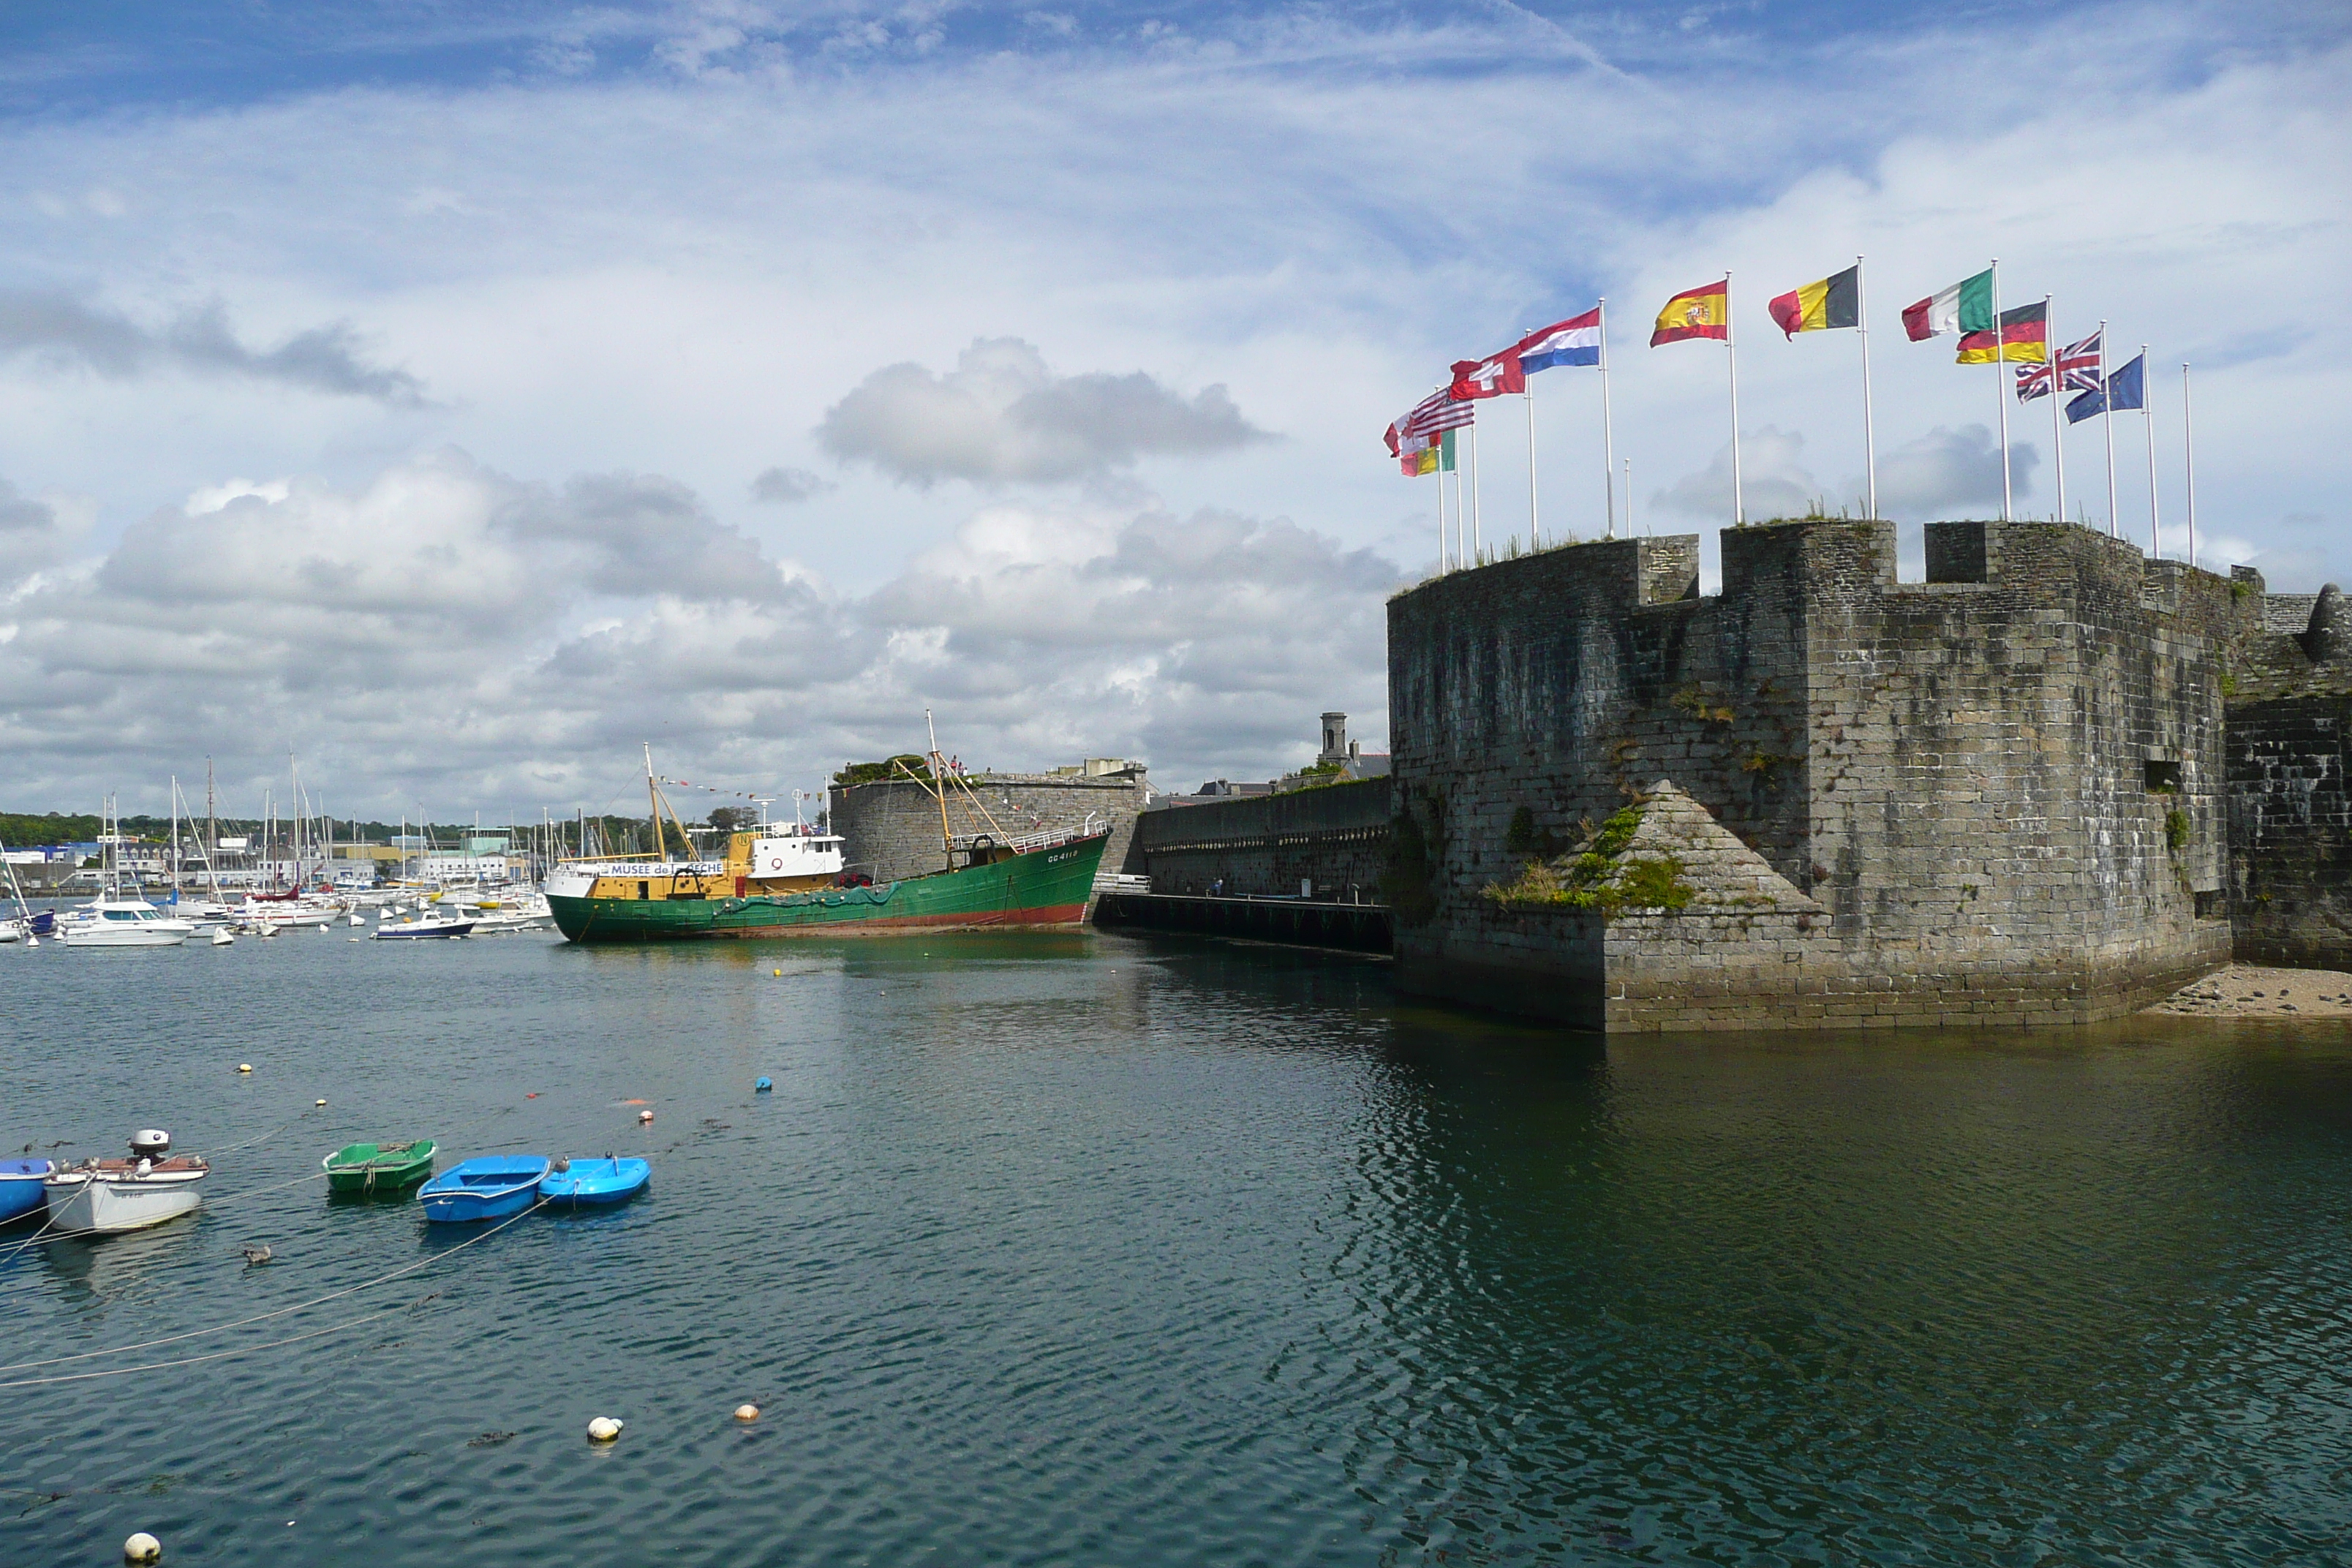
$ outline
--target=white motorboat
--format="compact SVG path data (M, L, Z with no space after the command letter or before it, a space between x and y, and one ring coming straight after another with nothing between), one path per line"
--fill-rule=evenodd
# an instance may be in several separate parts
M434 909L421 910L413 919L396 922L382 921L370 934L372 940L409 940L465 937L474 931L477 922L472 919Z
M102 897L58 919L57 933L67 947L158 947L183 945L195 931L193 922L172 919L143 900Z
M43 1181L49 1228L61 1233L110 1234L146 1228L194 1211L201 1205L201 1183L208 1173L208 1163L199 1156L171 1156L168 1132L144 1129L133 1136L130 1159L97 1159L58 1168Z

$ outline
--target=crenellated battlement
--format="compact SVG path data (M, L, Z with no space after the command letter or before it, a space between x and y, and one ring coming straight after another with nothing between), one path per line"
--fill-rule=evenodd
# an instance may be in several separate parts
M1618 1026L2105 1016L2228 954L2222 909L2223 679L2229 651L2260 624L2260 602L2215 574L2144 557L2130 544L2062 523L1931 523L1926 582L1898 581L1894 525L1882 521L1800 520L1723 531L1721 592L1697 595L1697 535L1587 542L1443 576L1391 601L1391 718L1397 802L1432 851L1426 921L1399 931L1400 976L1408 988L1487 998L1525 985L1530 1009ZM1718 934L1683 963L1654 963L1671 917L1524 911L1481 896L1525 864L1505 839L1566 846L1664 778L1829 914L1719 998L1695 1002L1740 944ZM1574 984L1545 966L1573 951L1587 972ZM1981 1006L1951 1002L1979 986Z

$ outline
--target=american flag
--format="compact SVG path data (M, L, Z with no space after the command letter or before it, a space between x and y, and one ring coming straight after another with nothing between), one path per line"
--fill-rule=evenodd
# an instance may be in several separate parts
M1392 455L1421 450L1434 443L1445 430L1467 426L1475 423L1475 405L1472 402L1453 400L1449 389L1441 388L1390 426L1386 437Z
M2054 363L2020 365L2016 371L2018 399L2023 403L2051 395L2054 375L2063 390L2097 392L2102 385L2103 331L2061 350Z

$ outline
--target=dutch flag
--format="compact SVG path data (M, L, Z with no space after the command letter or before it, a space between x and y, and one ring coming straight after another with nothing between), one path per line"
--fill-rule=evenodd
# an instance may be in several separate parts
M1594 366L1600 363L1601 311L1598 306L1584 314L1531 332L1517 345L1522 372L1529 374L1556 366Z

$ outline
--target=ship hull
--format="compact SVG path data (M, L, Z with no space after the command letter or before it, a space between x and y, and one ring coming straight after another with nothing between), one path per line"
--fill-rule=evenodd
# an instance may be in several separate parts
M871 887L822 889L803 893L683 900L630 900L547 895L551 910L562 933L574 942L636 942L848 934L898 930L1071 926L1082 921L1108 836L1098 835L990 864Z

